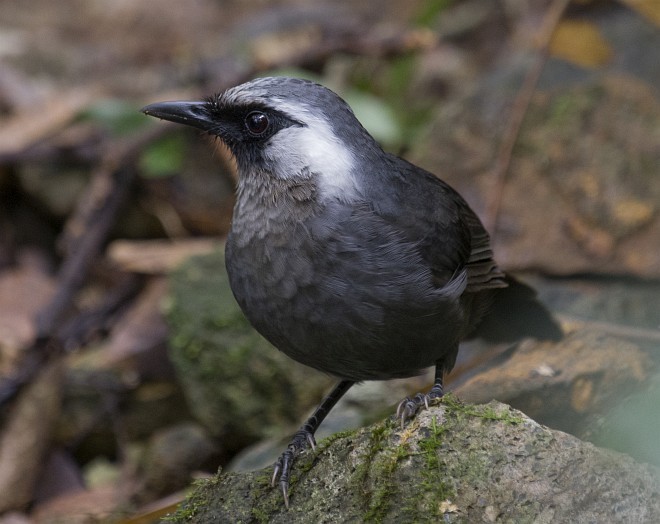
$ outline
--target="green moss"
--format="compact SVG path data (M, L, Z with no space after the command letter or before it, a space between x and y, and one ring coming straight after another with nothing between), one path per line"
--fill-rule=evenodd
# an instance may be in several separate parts
M433 416L430 427L424 427L417 429L428 433L424 438L419 439L418 451L409 455L414 459L420 460L419 469L421 478L417 485L411 486L406 496L406 503L402 510L402 518L407 522L437 521L451 519L451 515L443 505L444 502L450 503L458 496L453 479L459 478L474 486L479 486L487 478L490 461L498 459L479 450L464 449L458 461L455 456L447 455L443 449L445 435L449 432L459 432L462 425L472 418L516 424L522 423L522 418L507 410L498 410L489 405L478 406L462 404L455 396L448 394L439 401L446 406L445 414L447 419L443 423Z
M393 476L399 461L407 455L397 446L392 454L380 454L372 469L375 478L374 480L375 488L371 492L368 501L368 506L364 515L364 522L382 522L387 513L396 491L395 484L393 480Z
M432 421L431 432L429 437L419 441L420 450L425 459L425 467L422 473L423 477L422 486L432 493L435 500L442 501L454 496L456 491L444 480L446 477L446 468L441 462L439 456L439 450L442 445L442 441L441 437L445 430L442 425L438 424L435 416Z
M267 524L270 520L269 513L262 508L253 507L251 511L251 515L256 521L260 523Z
M452 479L465 477L475 479L476 485L487 476L488 459L477 451L467 450L458 462L443 458L443 437L447 431L456 431L461 422L472 417L518 425L523 419L508 410L500 410L488 405L483 406L465 405L449 393L440 401L447 407L446 413L449 420L443 423L434 418L430 428L420 428L416 430L428 432L427 436L419 440L418 451L412 451L407 441L393 446L391 437L396 424L391 419L375 427L371 434L366 450L360 460L351 480L355 493L359 493L364 510L363 518L364 522L382 522L391 512L391 504L401 504L401 517L410 522L444 519L448 517L442 503L454 499L457 495ZM407 459L420 461L421 481L416 485L410 485L405 494L397 492L407 483L395 478L399 465Z
M500 421L515 425L523 422L522 417L515 415L509 410L497 411L490 404L482 405L463 404L455 395L449 393L442 397L441 402L451 409L452 413L456 415L465 415L489 420Z
M209 505L209 501L206 496L207 489L216 485L218 481L218 476L211 479L203 479L195 480L190 486L191 491L184 501L180 503L175 512L167 515L161 519L164 522L173 522L177 523L193 521L200 509Z
M320 460L321 455L337 441L353 437L362 444L350 453L358 453L355 470L350 474L349 491L363 522L384 522L394 515L403 522L432 522L460 520L462 515L448 511L447 506L457 499L456 478L477 491L489 475L489 468L503 460L469 441L461 445L460 458L453 450L456 444L453 437L477 419L518 425L522 420L510 410L489 405L479 406L462 404L455 396L448 395L439 401L445 406L443 418L434 417L421 426L418 418L400 433L398 423L392 417L377 425L366 436L358 430L340 432L320 441L315 453L307 452L298 457L291 480L290 495L294 494L297 485ZM268 468L252 479L249 490L251 502L245 509L244 520L266 523L272 515L279 512L283 503L280 491L270 486L272 468ZM193 493L169 520L180 523L195 521L209 502L210 483L205 481L197 484ZM418 433L420 438L411 438L411 432ZM410 468L418 472L410 478Z
M419 468L421 479L418 485L411 489L412 496L409 495L403 508L403 515L407 522L437 521L446 517L442 508L442 503L455 497L456 493L452 483L446 480L451 477L448 473L447 466L441 458L441 450L443 443L443 435L447 428L434 417L430 428L419 428L423 431L428 431L428 436L418 441L419 451L413 454L416 457L420 457L423 462Z
M368 522L381 522L386 514L390 503L394 497L395 487L393 480L393 475L396 470L398 462L408 454L402 446L397 446L388 451L388 441L393 431L392 421L386 421L379 425L371 432L365 455L361 459L351 479L352 490L359 494L364 510L363 521Z
M264 475L265 479L265 484L261 475L258 479L259 485L252 488L252 502L250 505L250 514L253 519L260 523L266 524L271 521L271 516L281 510L284 502L281 494L279 488L273 488L270 484L270 470L267 475Z

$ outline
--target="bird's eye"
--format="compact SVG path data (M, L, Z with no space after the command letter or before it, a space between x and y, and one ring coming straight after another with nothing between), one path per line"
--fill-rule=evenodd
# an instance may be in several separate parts
M254 135L257 136L263 135L267 130L269 126L269 119L267 115L262 112L258 111L253 111L248 114L245 119L245 124L249 132Z

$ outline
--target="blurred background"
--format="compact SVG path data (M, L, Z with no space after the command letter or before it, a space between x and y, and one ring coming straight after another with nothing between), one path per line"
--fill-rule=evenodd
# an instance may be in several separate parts
M499 265L531 284L560 321L567 336L556 345L529 340L510 348L467 343L448 385L464 402L506 401L542 423L659 466L660 323L660 6L656 0L447 0L307 1L209 0L142 2L124 0L0 1L0 523L154 522L177 505L194 479L214 474L219 467L241 471L269 465L333 380L287 360L250 329L229 291L221 252L233 205L234 167L224 148L198 132L146 118L138 110L149 102L206 97L257 76L284 74L315 79L340 93L383 146L438 175L462 193L490 230ZM428 375L405 381L364 384L353 389L324 425L320 436L387 417L402 397L431 385Z

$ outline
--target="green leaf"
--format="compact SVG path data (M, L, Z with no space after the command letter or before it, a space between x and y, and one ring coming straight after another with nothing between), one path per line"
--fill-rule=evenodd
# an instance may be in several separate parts
M183 136L179 134L174 134L165 137L155 142L145 149L142 153L139 160L139 165L144 176L154 178L171 176L181 171L185 157L187 144Z
M427 0L427 2L421 6L421 8L414 21L417 26L424 27L432 27L441 12L452 4L454 0Z
M130 103L116 99L100 99L82 114L80 118L96 123L114 135L125 135L149 123L148 119L144 115L140 113L138 107Z
M399 145L402 139L402 131L392 108L385 103L382 99L368 93L355 90L352 90L346 93L344 97L346 101L352 108L358 119L362 124L376 140L382 144L389 145Z

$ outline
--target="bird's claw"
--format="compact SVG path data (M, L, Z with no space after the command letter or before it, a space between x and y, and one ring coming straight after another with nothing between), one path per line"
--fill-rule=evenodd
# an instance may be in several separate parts
M402 430L407 421L413 418L421 406L424 405L428 408L428 400L426 399L426 395L419 393L412 398L406 396L399 404L396 411L396 419L400 421Z
M444 393L441 385L435 384L431 390L427 394L419 393L412 398L408 397L405 398L398 404L396 412L396 419L400 421L402 430L407 421L413 418L419 409L423 406L427 409L429 408L429 402L442 397Z
M296 458L299 452L308 444L314 451L316 448L316 442L313 433L305 429L301 429L296 433L284 452L283 452L274 465L273 475L271 479L271 486L274 487L278 480L286 508L289 509L289 496L288 491L291 472Z
M286 508L289 509L289 504L288 489L290 474L295 457L295 451L290 444L289 446L278 459L274 466L274 470L270 485L274 488L279 478L279 484L283 497Z

